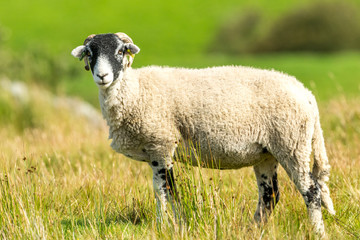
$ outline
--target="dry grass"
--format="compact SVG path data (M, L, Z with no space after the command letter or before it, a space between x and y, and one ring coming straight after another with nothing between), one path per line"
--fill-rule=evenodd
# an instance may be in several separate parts
M281 168L279 175L281 199L268 223L264 226L259 227L254 224L252 218L257 202L257 190L256 181L251 168L232 171L224 171L189 168L181 163L176 165L176 173L184 212L188 219L187 225L180 231L171 226L164 224L162 231L158 231L155 222L155 203L152 190L152 173L147 164L135 162L115 153L110 149L105 126L96 128L82 118L76 116L63 109L53 109L41 96L41 91L35 89L34 98L30 106L34 119L41 124L19 131L10 124L3 124L0 133L0 231L1 238L10 239L173 239L315 239L307 220L306 207L301 197ZM325 227L330 239L360 239L360 113L359 98L349 99L344 98L320 104L323 127L332 168L330 187L337 213L334 218L324 211Z

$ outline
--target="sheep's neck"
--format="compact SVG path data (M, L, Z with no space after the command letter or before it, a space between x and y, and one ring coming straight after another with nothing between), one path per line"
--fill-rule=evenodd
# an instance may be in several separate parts
M124 126L126 118L127 120L136 105L133 103L136 102L136 97L133 93L133 89L129 89L129 85L124 78L121 80L117 80L113 85L108 88L104 90L99 90L99 96L100 104L103 116L106 120L111 132Z

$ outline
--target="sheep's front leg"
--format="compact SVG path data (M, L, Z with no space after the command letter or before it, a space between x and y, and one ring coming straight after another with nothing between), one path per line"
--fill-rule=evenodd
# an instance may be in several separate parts
M161 162L154 160L150 163L153 171L153 181L154 189L156 200L156 215L158 224L162 222L162 218L167 215L166 205L168 200L171 204L174 212L175 220L177 217L176 202L178 195L176 191L175 181L174 177L172 164L164 164Z
M268 217L271 213L279 199L280 195L278 186L277 175L277 170L278 162L273 158L265 160L259 164L254 166L254 170L256 175L259 193L259 199L256 212L254 217L257 222L266 222Z

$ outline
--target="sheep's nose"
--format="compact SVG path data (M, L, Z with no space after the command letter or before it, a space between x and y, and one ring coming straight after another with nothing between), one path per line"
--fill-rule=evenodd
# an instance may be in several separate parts
M108 73L104 74L101 74L103 75L97 74L97 76L102 80L104 80L104 77L108 75Z

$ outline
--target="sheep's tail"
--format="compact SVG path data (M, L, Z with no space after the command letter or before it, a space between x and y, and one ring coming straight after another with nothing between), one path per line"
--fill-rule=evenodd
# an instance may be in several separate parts
M329 179L330 171L330 167L326 152L323 135L322 130L320 124L319 117L317 117L315 124L314 134L312 140L313 142L314 160L313 172L312 173L314 177L320 186L321 192L321 201L323 206L327 209L330 214L334 215L335 213L332 200L330 197L330 192L328 187L326 183Z

